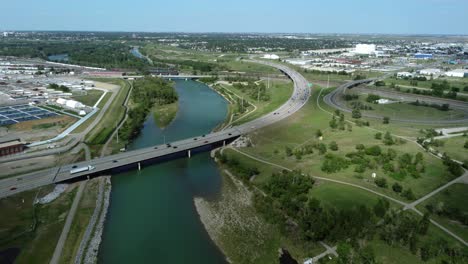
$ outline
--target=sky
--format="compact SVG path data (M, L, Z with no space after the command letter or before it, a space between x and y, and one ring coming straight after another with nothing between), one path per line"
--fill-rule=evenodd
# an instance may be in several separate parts
M276 33L371 33L394 34L457 34L468 35L468 0L280 0L164 0L20 0L0 0L1 11L0 20L0 30L56 30L79 31L117 31L140 32L253 32Z

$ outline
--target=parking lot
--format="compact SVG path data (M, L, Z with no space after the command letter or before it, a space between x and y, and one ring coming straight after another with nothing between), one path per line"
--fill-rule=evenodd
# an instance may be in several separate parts
M57 113L44 109L26 104L19 105L7 106L0 107L0 126L9 125L31 120L36 120L50 117L59 115Z

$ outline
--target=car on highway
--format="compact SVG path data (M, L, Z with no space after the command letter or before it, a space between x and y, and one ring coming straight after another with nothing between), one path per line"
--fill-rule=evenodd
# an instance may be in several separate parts
M10 189L11 191L16 190L17 190L17 187L11 187Z

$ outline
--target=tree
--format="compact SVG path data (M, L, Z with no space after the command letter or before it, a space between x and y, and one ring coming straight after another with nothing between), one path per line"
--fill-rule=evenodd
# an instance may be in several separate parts
M397 193L401 193L403 189L403 188L399 183L395 182L392 186L392 190Z
M319 138L323 136L323 134L321 130L319 128L316 132L316 137Z
M468 149L468 141L466 141L464 145L464 148Z
M375 215L379 217L383 217L386 213L390 206L389 202L386 199L380 198L377 203L376 203L374 207L374 211Z
M387 131L384 136L383 143L386 145L393 145L394 143L394 141L390 133L390 132Z
M286 148L285 146L285 150L286 156L288 156L289 157L293 155L292 149L291 148L287 146Z
M389 124L390 120L390 118L388 117L384 117L383 120L383 124Z
M334 115L332 119L329 123L329 124L332 129L336 129L338 126L338 124Z
M383 188L387 188L387 180L384 178L376 178L375 181L376 185L379 187Z
M423 217L420 221L418 225L418 233L421 235L426 235L429 228L430 222L429 214L427 213L425 213Z
M357 148L355 149L361 151L365 149L365 146L362 144L357 144L355 148Z
M380 140L382 139L382 134L383 133L379 132L375 134L375 139Z
M339 150L338 149L338 146L336 142L335 141L331 141L333 142L330 142L329 146L330 150L335 151Z
M403 191L402 196L409 200L414 200L415 198L414 194L413 193L411 188L408 188L410 189L405 189L407 190Z
M353 109L352 114L352 118L358 119L362 117L362 115L359 109Z

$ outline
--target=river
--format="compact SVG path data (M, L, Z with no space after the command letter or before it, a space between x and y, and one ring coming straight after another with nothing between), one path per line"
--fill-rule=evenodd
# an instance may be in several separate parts
M211 240L199 218L193 202L193 197L202 197L206 199L215 199L220 193L222 179L215 162L210 158L209 153L201 153L188 158L175 160L143 168L139 171L133 171L113 176L111 201L104 229L99 255L99 263L200 263L206 264L215 263L225 263L225 257ZM225 119L227 114L227 103L222 97L205 85L195 81L175 81L175 86L179 96L179 111L174 121L162 131L156 126L153 116L149 115L140 135L129 147L131 150L208 133Z

